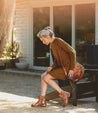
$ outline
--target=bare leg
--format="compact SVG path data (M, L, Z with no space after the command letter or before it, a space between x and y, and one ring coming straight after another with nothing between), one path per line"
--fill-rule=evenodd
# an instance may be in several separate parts
M47 83L56 90L60 93L62 92L60 91L63 91L59 86L53 79L55 79L55 78L48 74L45 76L43 77L45 78L43 78L46 83Z
M59 96L63 99L64 103L63 107L64 105L65 107L68 102L68 100L69 94L61 89L55 81L52 80L55 79L55 78L48 74L46 73L48 72L46 72L42 74L41 77L41 96L39 96L39 99L37 103L30 105L33 107L42 106L46 106L46 101L45 97L48 84L52 87L59 92Z
M40 106L45 107L46 105L46 98L45 98L47 87L48 84L43 80L43 77L47 75L47 72L44 72L41 76L41 97L40 95L38 100L35 104L31 104L31 107L36 107Z
M44 72L41 76L41 96L45 96L46 95L47 87L48 86L47 81L46 83L43 79L47 74L47 72Z
M52 87L56 90L58 91L59 95L63 100L64 102L64 106L63 104L64 108L66 106L68 102L68 98L70 97L70 93L67 92L62 90L59 86L53 79L55 79L55 78L48 74L45 76L44 77L44 81L46 82Z

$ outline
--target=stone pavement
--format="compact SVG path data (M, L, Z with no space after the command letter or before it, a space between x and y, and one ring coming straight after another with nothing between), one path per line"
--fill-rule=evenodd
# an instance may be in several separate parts
M23 75L10 73L4 73L0 72L0 113L62 113L60 112L67 113L98 113L98 103L95 102L95 98L90 98L78 100L78 106L73 106L70 104L69 103L66 107L62 107L62 100L60 99L56 99L52 101L47 102L47 107L43 107L31 108L31 104L36 102L37 100L37 98L40 94L40 76L27 75ZM49 85L47 92L53 91L53 90Z

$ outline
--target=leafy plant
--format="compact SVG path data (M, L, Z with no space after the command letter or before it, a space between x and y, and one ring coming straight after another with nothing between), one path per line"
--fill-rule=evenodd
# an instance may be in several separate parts
M7 43L4 49L2 57L7 58L17 58L17 57L19 50L19 43L15 41L13 41L12 45L11 43Z

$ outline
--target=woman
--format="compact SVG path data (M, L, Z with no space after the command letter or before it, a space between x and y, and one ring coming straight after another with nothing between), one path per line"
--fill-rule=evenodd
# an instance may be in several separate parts
M67 75L71 77L73 74L73 69L75 65L76 57L75 51L70 45L60 38L56 38L54 35L53 31L49 28L51 27L46 27L46 28L40 31L37 35L43 43L43 44L48 45L50 44L51 46L52 51L55 58L53 65L50 67L48 67L48 70L41 75L41 96L39 96L39 101L38 99L37 103L30 105L33 107L42 106L46 106L46 100L45 98L47 87L48 84L56 90L59 94L59 96L63 99L64 103L64 107L66 106L68 102L68 98L70 97L70 93L67 92L62 90L59 86L54 80L54 79L58 79L65 80L67 76ZM64 66L66 69L66 73L64 73L64 70L63 70L61 61L62 60ZM60 57L59 55L60 52ZM58 52L59 50L59 54ZM61 56L61 60L60 59Z

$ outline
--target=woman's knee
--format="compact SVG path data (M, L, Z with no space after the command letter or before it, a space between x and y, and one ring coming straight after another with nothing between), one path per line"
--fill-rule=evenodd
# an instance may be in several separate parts
M43 80L47 73L45 72L41 74L41 79Z
M43 80L46 82L48 82L49 79L47 75L43 77Z
M46 83L47 82L50 80L54 79L51 75L47 74L47 75L43 77L43 79Z

